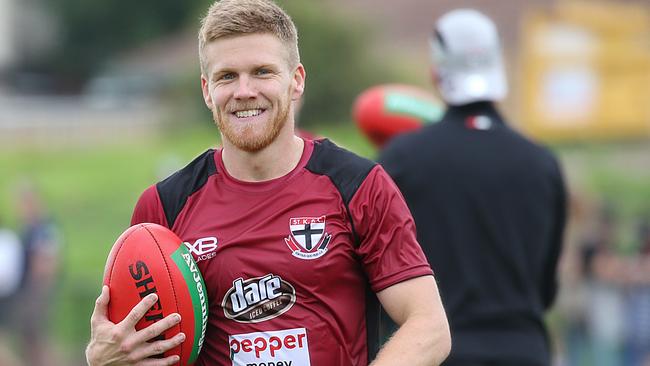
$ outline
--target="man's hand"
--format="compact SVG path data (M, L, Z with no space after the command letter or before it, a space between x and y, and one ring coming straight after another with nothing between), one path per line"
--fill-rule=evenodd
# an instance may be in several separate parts
M148 358L167 351L181 344L185 339L185 335L181 332L170 339L151 342L148 341L164 332L180 321L180 315L175 313L169 315L163 319L137 332L134 326L156 302L158 298L156 294L151 294L142 299L120 323L116 324L110 321L107 316L108 304L110 300L108 286L103 286L101 294L97 299L91 319L91 339L86 351L86 358L89 366L126 365L151 366L164 366L173 365L179 362L179 356L175 355L160 359Z

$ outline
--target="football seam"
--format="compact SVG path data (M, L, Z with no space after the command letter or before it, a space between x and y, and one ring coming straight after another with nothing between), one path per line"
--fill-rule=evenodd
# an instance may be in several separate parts
M121 249L124 244L138 229L133 229L124 239L120 241L118 246L119 247L111 249L111 252L115 249L115 255L111 264L110 271L109 269L108 274L107 283L111 284L110 283L114 273L115 267L115 263L117 262L118 256L121 252ZM141 228L145 226L142 224L137 224ZM109 254L110 256L110 251Z
M170 268L167 261L167 257L164 254L161 249L160 243L158 241L156 237L148 227L149 226L143 224L142 227L145 228L150 235L156 243L158 249L160 253L167 271L168 277L173 294L176 307L176 311L180 314L180 309L178 301L178 298L174 284L170 271ZM184 351L184 347L181 346L180 349L180 356L181 361L183 359ZM178 325L181 332L184 330L181 321Z

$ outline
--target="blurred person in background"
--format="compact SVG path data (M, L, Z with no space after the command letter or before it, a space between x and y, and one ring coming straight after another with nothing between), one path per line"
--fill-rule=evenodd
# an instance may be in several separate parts
M18 235L12 230L3 226L2 218L0 216L0 365L14 366L19 364L13 345L14 337L17 326L14 315L17 308L16 296L23 273L23 254L21 244Z
M400 188L416 221L418 239L435 272L452 332L452 351L444 366L548 366L551 362L550 344L543 315L552 305L556 295L556 276L558 260L561 251L566 212L566 193L560 165L549 150L530 141L511 128L494 104L505 99L508 90L497 30L492 20L472 9L458 9L445 14L437 21L430 41L434 84L449 108L439 123L425 126L420 130L395 137L380 154L379 160Z
M39 193L31 183L26 183L20 188L18 207L19 218L22 226L21 233L21 240L23 244L24 272L18 296L21 305L17 308L20 325L18 333L20 340L23 358L27 365L52 365L56 364L48 337L51 317L50 311L59 270L59 255L61 248L61 234L58 227L47 211Z
M589 338L587 332L586 296L585 269L583 257L583 241L574 239L566 242L559 266L561 280L558 297L555 306L558 316L557 324L558 324L556 364L566 366L575 366L584 365L589 356ZM575 228L582 228L588 233L595 233L593 215L597 210L598 205L588 196L578 189L572 191L569 200L571 210L569 214L571 225ZM596 235L591 234L590 238Z
M223 148L208 150L174 175L146 189L136 205L131 224L151 222L166 226L186 242L194 243L207 236L219 238L210 256L194 254L206 284L210 306L205 341L196 365L317 365L321 366L438 365L446 357L450 344L447 322L430 266L416 240L414 223L398 190L381 167L325 140L303 139L295 135L294 103L303 95L306 73L298 54L297 32L291 18L271 0L223 0L213 3L202 22L199 38L203 98L221 132ZM136 333L134 325L156 301L155 296L146 296L125 320L115 325L106 317L110 293L104 286L91 318L91 339L85 354L90 365L123 364L171 365L178 362L176 355L157 360L146 359L179 345L185 334L152 343L147 342L181 320L174 313ZM269 277L287 284L281 291L295 299L256 321L232 317L234 293L240 294L242 281L256 287ZM379 301L401 326L375 357L373 320L369 317ZM301 346L288 346L277 352L255 352L244 342L271 342L278 337L301 340ZM256 310L265 298L251 299L240 313Z
M622 356L621 352L624 333L623 309L624 304L623 291L626 281L627 266L617 251L616 232L618 228L618 219L617 214L610 203L606 202L601 209L596 220L594 227L583 241L581 249L581 268L585 289L585 331L587 338L588 351L586 363L590 365L599 366L622 365ZM573 360L579 365L579 360Z
M634 257L630 258L625 268L629 273L626 291L624 311L625 316L624 337L624 365L629 366L650 366L650 217L645 216L640 219L637 239L639 243L638 251Z

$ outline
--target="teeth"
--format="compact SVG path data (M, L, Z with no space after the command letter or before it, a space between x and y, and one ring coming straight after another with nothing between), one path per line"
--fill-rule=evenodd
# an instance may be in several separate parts
M235 112L235 115L239 118L243 118L256 116L262 113L262 110L260 109L254 109L250 110L240 111Z

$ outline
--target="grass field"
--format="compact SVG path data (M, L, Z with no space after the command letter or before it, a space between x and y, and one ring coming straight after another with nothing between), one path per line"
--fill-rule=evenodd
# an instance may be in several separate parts
M60 225L65 239L58 293L53 309L55 325L52 330L54 338L74 355L80 355L89 334L88 320L96 297L99 291L105 258L114 241L128 225L132 208L138 196L145 188L170 172L181 167L204 150L218 143L218 133L214 127L194 125L187 129L178 128L146 139L132 138L117 142L103 143L96 146L28 147L0 151L0 215L12 228L17 226L14 197L15 188L22 180L31 180L41 189L51 212ZM650 209L650 143L637 143L628 145L586 145L556 147L565 163L565 168L572 188L589 197L605 197L620 205L623 216L631 218ZM330 137L338 143L364 156L374 158L375 152L365 139L350 125L333 125L313 129L316 134Z

